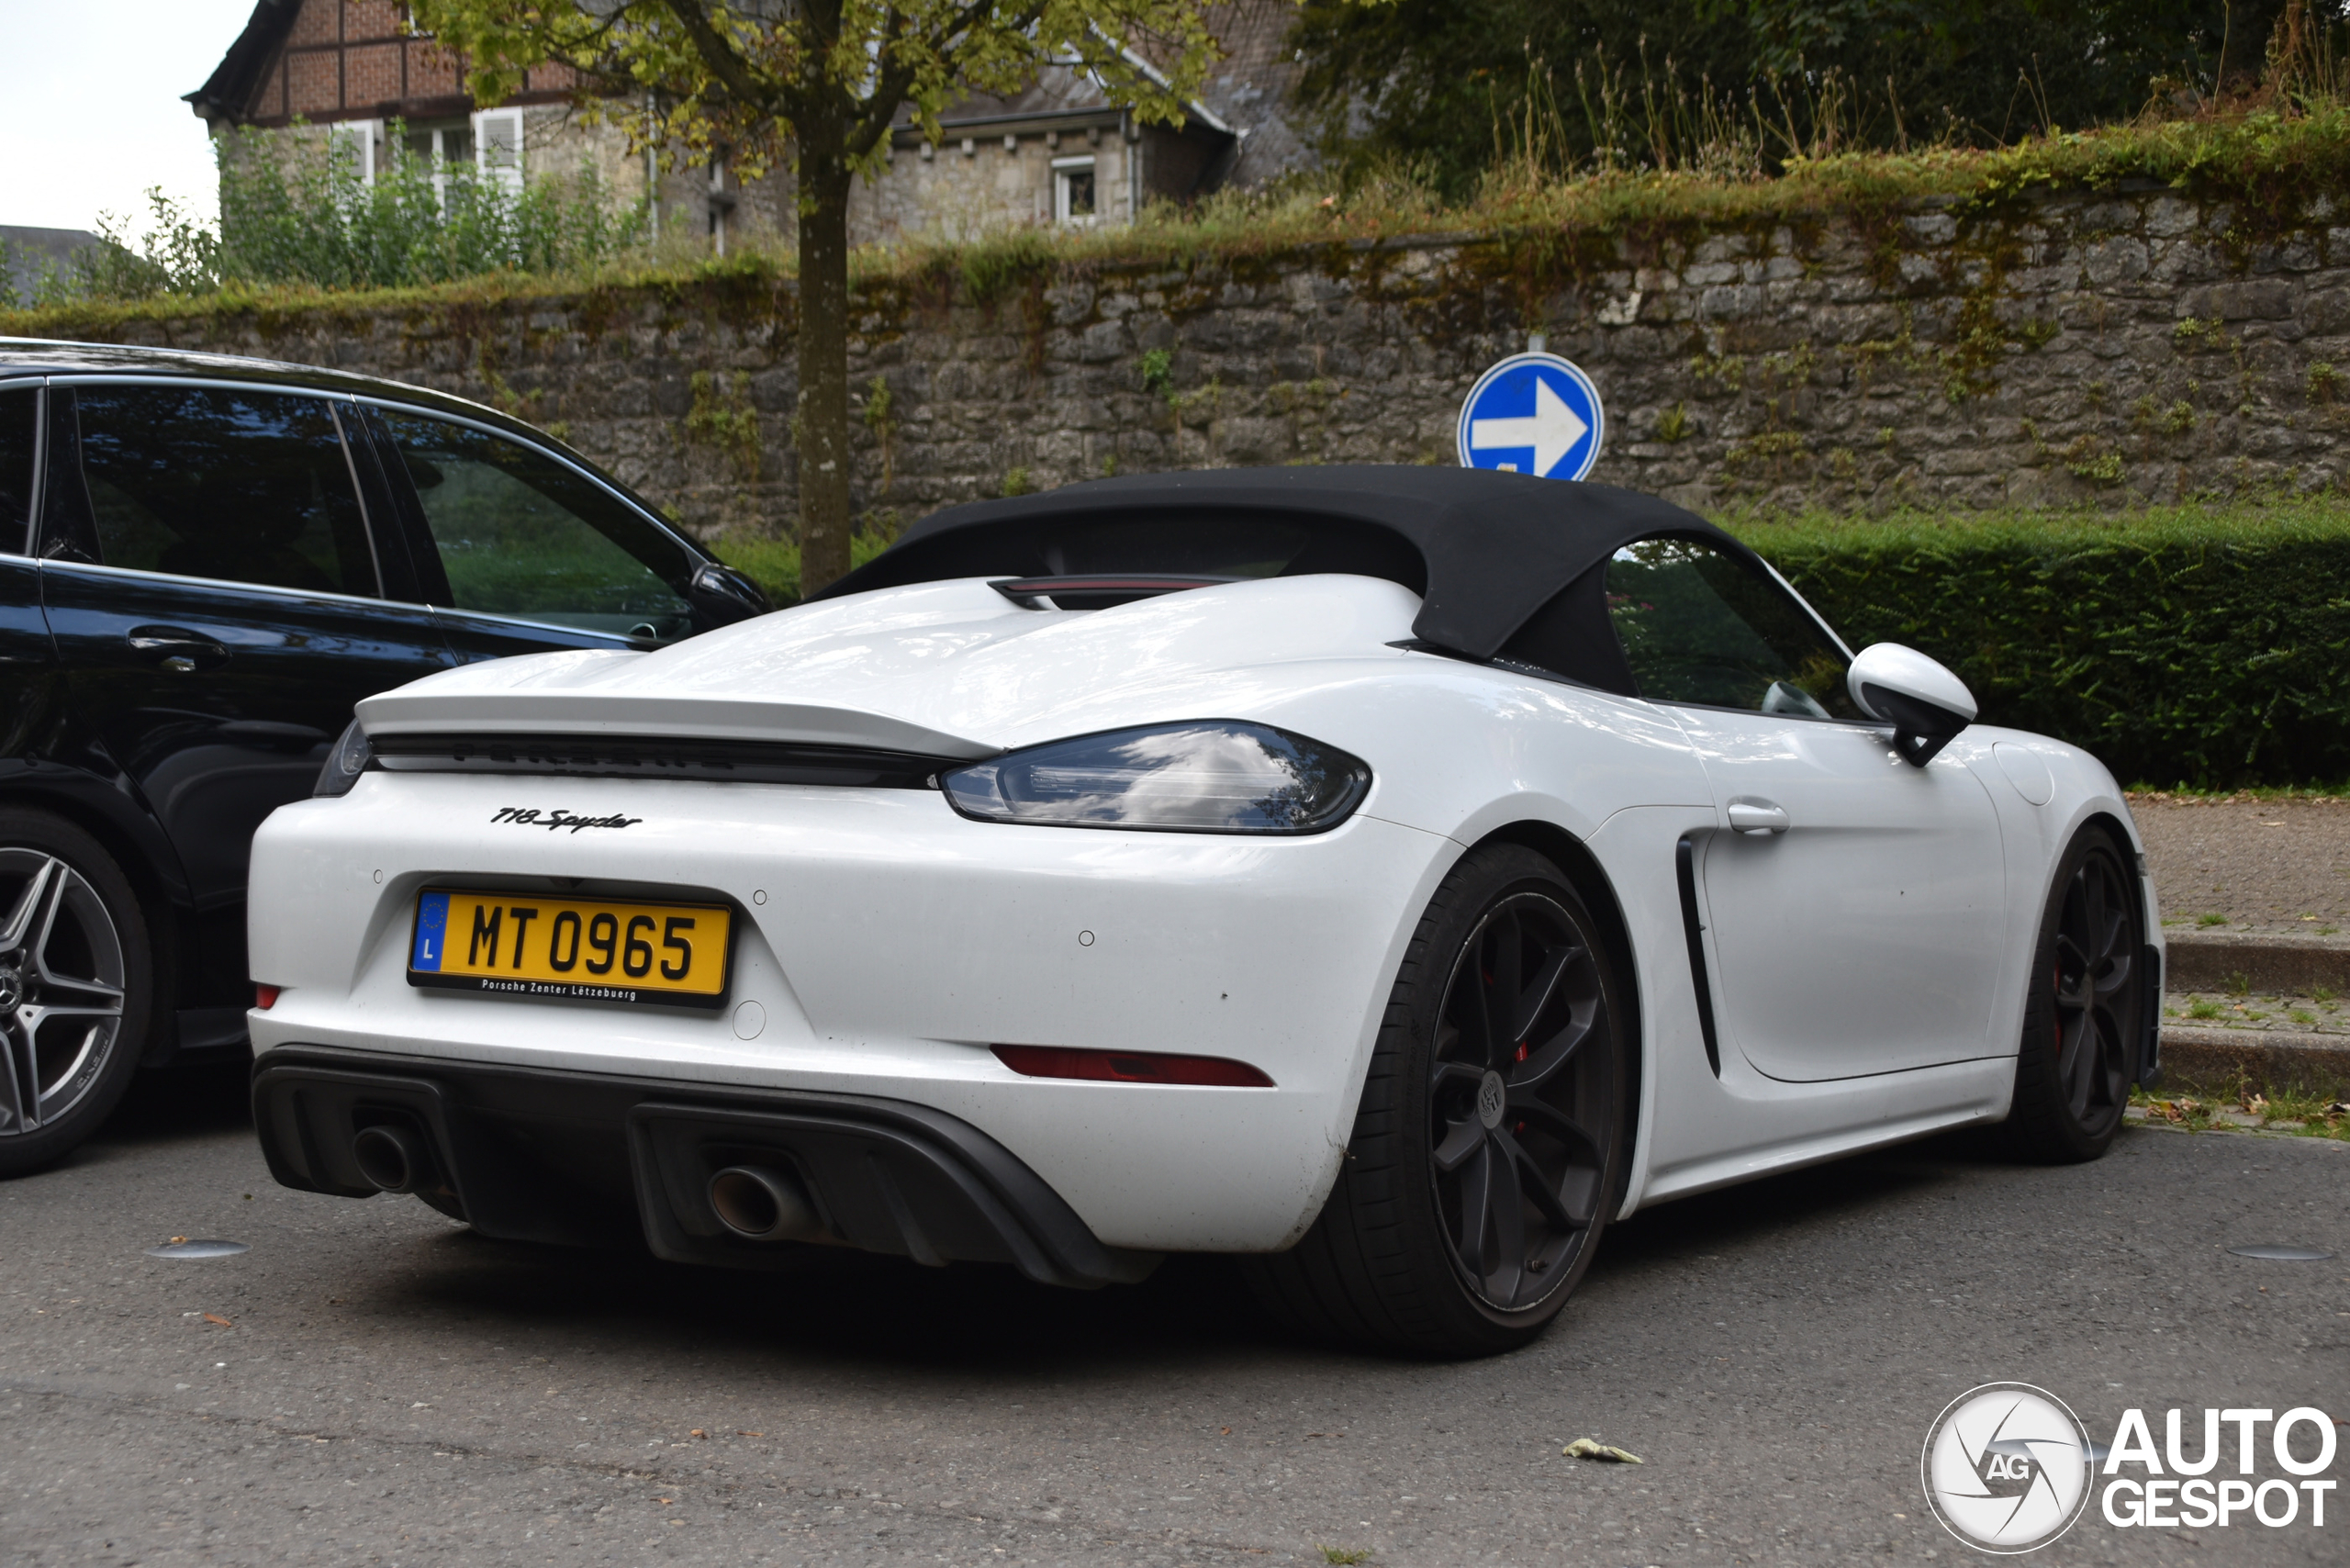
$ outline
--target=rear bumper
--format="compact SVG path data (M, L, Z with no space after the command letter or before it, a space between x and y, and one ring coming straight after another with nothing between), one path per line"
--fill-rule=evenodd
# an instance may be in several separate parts
M367 774L349 798L283 807L255 836L251 883L252 974L281 992L247 1018L258 1058L292 1047L373 1053L437 1072L442 1065L557 1070L632 1081L657 1098L671 1087L832 1096L920 1105L984 1132L1045 1181L1109 1245L1143 1250L1269 1251L1289 1246L1309 1226L1335 1177L1404 946L1457 844L1360 814L1330 833L1287 841L972 823L927 791L650 781L566 781L563 796L518 797L509 779ZM420 888L464 885L729 904L736 912L728 1008L711 1011L420 990L405 979L410 924ZM1100 1082L1022 1076L993 1054L995 1044L1225 1057L1262 1071L1271 1088ZM549 834L494 820L519 798L637 819L624 833Z
M1105 1247L1047 1183L998 1143L957 1118L924 1106L867 1097L665 1083L576 1071L426 1061L366 1052L286 1047L257 1062L252 1085L256 1129L274 1177L292 1189L357 1197L375 1195L351 1152L360 1128L389 1122L420 1135L431 1151L436 1199L491 1238L568 1245L615 1244L639 1234L655 1255L678 1262L751 1269L778 1266L793 1247L740 1239L721 1224L707 1197L711 1176L726 1166L757 1162L792 1170L812 1198L828 1241L937 1266L951 1261L1007 1262L1039 1282L1083 1288L1136 1280L1148 1272L1156 1255Z

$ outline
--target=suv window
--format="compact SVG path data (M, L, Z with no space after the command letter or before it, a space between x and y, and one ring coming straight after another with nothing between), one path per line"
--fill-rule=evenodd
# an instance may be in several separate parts
M1606 570L1607 610L1641 696L1651 700L1866 722L1845 689L1846 657L1802 606L1765 574L1700 541L1660 536L1617 550Z
M588 476L526 445L475 428L401 410L378 409L381 424L401 457L447 578L452 607L616 633L668 640L691 634L691 609L680 590L693 565L672 539Z
M372 596L380 592L372 550L336 419L324 399L239 388L97 386L74 389L84 494L64 496L59 554L93 557L104 565L289 588Z
M35 447L38 435L38 388L27 386L0 391L0 554L20 554L26 552L35 465Z

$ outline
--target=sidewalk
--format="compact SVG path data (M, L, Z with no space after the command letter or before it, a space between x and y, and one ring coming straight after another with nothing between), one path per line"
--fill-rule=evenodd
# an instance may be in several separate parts
M2154 794L2132 795L2130 804L2147 847L2170 951L2163 1024L2165 1089L2299 1091L2334 1100L2350 1090L2350 799L2212 800Z
M2278 800L2202 799L2155 792L2130 796L2131 811L2144 839L2166 930L2290 933L2333 935L2350 931L2350 797L2305 797Z

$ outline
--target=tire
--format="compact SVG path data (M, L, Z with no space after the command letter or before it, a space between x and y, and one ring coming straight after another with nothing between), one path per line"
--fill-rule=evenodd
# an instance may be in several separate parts
M2087 1161L2102 1156L2117 1134L2142 1061L2146 1001L2140 966L2144 942L2143 909L2129 857L2108 829L2092 825L2079 832L2060 860L2038 934L2018 1058L2014 1097L2007 1126L2009 1143L2023 1157L2048 1164Z
M1472 851L1443 880L1418 924L1391 993L1345 1160L1321 1215L1290 1252L1243 1260L1259 1299L1291 1327L1367 1348L1442 1359L1496 1354L1531 1342L1557 1315L1590 1263L1613 1204L1621 1199L1628 1081L1619 984L1589 910L1556 865L1526 847L1503 843ZM1507 997L1517 1026L1487 1031L1485 1014Z
M48 812L0 808L0 1176L28 1172L56 1162L87 1138L115 1108L137 1070L153 1015L155 969L146 921L131 885L106 849L78 827Z

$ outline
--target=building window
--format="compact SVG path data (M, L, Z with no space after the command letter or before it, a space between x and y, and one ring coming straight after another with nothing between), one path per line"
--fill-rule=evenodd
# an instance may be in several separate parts
M524 174L523 112L516 108L481 111L473 116L473 141L482 179L503 185L509 193L520 195Z
M436 193L444 210L447 203L448 170L453 166L473 162L475 151L474 133L469 124L460 123L424 129L409 128L403 140L408 155L430 171Z
M382 122L371 119L336 122L328 126L330 155L336 163L354 171L363 183L372 184L377 172L377 147L382 136Z
M435 165L449 165L472 162L474 154L473 132L468 125L453 125L432 129L409 129L404 139L409 154L421 162Z
M1090 156L1053 159L1056 219L1061 223L1091 224L1097 214L1095 160Z

